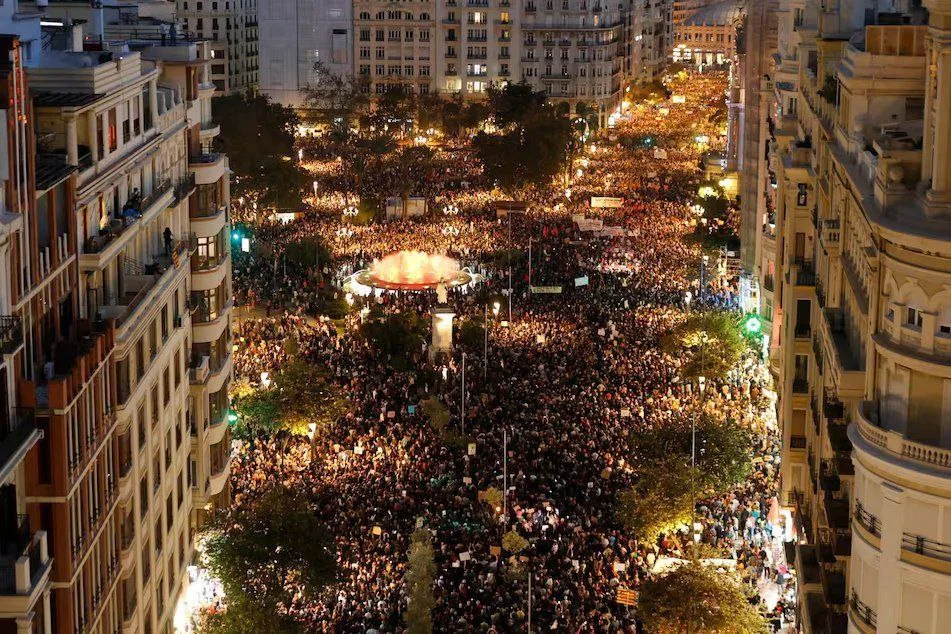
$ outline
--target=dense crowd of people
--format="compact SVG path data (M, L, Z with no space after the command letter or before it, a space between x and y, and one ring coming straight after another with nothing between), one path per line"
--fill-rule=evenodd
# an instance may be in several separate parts
M569 185L526 194L527 214L497 219L477 172L460 191L464 174L451 165L477 171L463 146L441 154L426 196L434 208L457 203L459 213L353 227L336 209L316 209L289 223L258 223L255 236L272 248L235 259L235 285L242 304L275 308L273 317L243 320L237 332L234 374L255 384L288 361L287 338L297 339L299 356L326 369L354 407L311 444L307 438L268 437L245 439L232 467L233 504L246 504L276 482L307 492L335 540L340 579L318 598L289 585L284 609L313 632L398 632L404 628L406 555L411 534L418 526L431 530L436 560L434 623L438 631L509 632L523 628L529 613L536 629L578 632L636 632L635 611L617 602L618 588L635 588L672 560L686 558L691 533L671 531L654 543L639 542L617 518L618 495L632 486L634 470L628 449L630 435L656 426L682 424L700 412L747 426L755 437L753 474L736 489L697 503L703 539L757 587L770 586L768 606L774 626L787 622L783 610L790 575L774 545L786 529L777 505L778 445L772 421L768 374L752 352L729 375L701 390L681 376L679 359L663 351L659 338L685 319L690 302L733 306L737 281L712 273L700 282L698 248L684 238L697 227L692 205L700 182L698 134L721 144L721 121L707 115L723 111L724 76L712 73L673 81L671 91L685 95L685 103L640 104L588 146ZM342 296L335 283L380 256L402 248L448 253L487 272L482 286L469 293L451 292L449 299L459 323L489 315L487 346L469 352L463 392L459 332L454 354L428 366L425 345L399 371L356 331L363 314L354 309L339 324L309 312L320 294ZM386 312L431 310L436 293L388 293L354 300ZM318 236L329 251L330 261L311 267L282 259L279 245ZM463 442L450 443L431 424L420 403L434 397L451 413L450 426L466 430ZM513 529L529 542L519 554L501 550L502 534ZM504 511L480 501L490 486L504 491ZM344 183L326 196L338 204L347 180L333 167L327 182ZM620 196L620 207L591 208L590 196ZM513 267L511 321L507 313L508 263ZM559 287L559 293L532 293L530 285ZM489 312L485 304L500 300L501 310ZM372 177L386 190L386 172ZM534 579L529 602L527 575Z

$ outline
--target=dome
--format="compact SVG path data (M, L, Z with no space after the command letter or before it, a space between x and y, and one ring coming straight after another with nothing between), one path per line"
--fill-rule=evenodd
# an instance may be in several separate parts
M700 9L683 22L683 26L688 27L717 26L726 26L731 24L737 19L745 14L745 3L741 0L723 0L706 6Z

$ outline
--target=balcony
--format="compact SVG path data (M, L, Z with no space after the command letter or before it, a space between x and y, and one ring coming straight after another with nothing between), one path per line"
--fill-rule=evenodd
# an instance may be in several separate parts
M878 517L868 512L864 507L860 501L856 501L853 515L856 525L861 527L863 536L878 549L881 536L881 523Z
M849 434L854 445L862 441L874 445L892 454L901 460L909 460L921 464L944 469L951 469L951 449L939 447L908 439L898 432L883 427L881 416L877 403L872 401L862 401L856 409L857 415Z
M201 385L206 382L210 373L210 357L206 355L194 357L189 367L189 376L191 385Z
M205 122L200 124L199 134L201 140L209 140L219 135L220 133L220 124L213 121Z
M192 171L185 176L178 179L175 184L175 198L180 201L183 200L189 196L195 191L196 185L195 174Z
M57 343L57 349L54 353L54 373L51 379L42 378L37 382L21 381L21 403L35 405L39 410L67 408L105 362L115 345L115 331L113 325L103 321L90 322L81 319L77 324L77 337L73 340L68 340Z
M797 286L808 287L816 286L816 277L812 261L799 261L795 263L795 282Z
M47 546L47 532L38 531L31 535L29 518L25 516L18 516L18 523L13 534L5 539L2 545L3 555L0 555L0 603L4 612L17 612L24 613L29 610L36 598L48 583L51 564Z
M33 408L15 408L12 413L0 421L0 478L5 479L13 472L35 443L40 440L42 434L37 428ZM5 413L0 412L0 417Z
M921 535L912 534L905 532L902 539L902 550L911 553L951 564L951 544L947 544L929 539Z
M114 319L122 337L141 314L140 307L150 306L153 299L162 293L171 282L184 267L196 245L194 234L187 234L172 242L168 254L163 253L155 256L155 264L146 265L126 257L123 262L123 274L122 279L124 292L121 296L113 297L106 294L106 305L100 306L100 316L104 319Z
M822 311L824 318L820 324L824 336L830 345L826 350L831 350L829 367L835 382L839 387L839 394L859 396L864 393L864 358L858 357L858 351L851 345L847 330L847 323L846 316L843 310L839 308L827 308Z
M224 176L227 170L227 160L225 155L220 153L202 153L189 156L189 166L195 175L196 184L200 185L204 185L216 183Z
M231 458L230 447L226 457L216 458L215 451L215 447L212 447L211 462L211 473L208 481L207 496L210 497L219 494L224 488L226 482L230 474Z
M102 269L116 257L135 236L142 227L147 225L162 211L172 204L175 197L175 190L171 180L166 180L155 187L149 195L139 200L131 199L126 203L127 207L121 218L113 218L106 229L100 230L99 235L87 238L83 246L83 252L80 258L81 268L86 271Z
M23 343L23 336L20 316L10 315L4 315L0 317L0 351L4 354L14 354L20 347Z
M875 632L877 627L877 613L868 605L862 602L858 597L854 589L853 589L849 603L849 614L850 618L860 632L864 634L871 634Z

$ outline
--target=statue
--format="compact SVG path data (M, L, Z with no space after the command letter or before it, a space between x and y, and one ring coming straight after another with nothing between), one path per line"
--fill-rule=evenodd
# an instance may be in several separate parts
M437 301L438 305L443 305L447 304L447 289L442 279L441 278L436 287Z

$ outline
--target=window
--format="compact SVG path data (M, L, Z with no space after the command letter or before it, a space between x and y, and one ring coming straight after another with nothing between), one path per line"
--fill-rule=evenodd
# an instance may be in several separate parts
M944 324L946 325L941 325L939 328L939 333L942 335L951 335L951 324Z
M917 328L921 328L922 324L922 315L921 311L915 308L911 307L907 307L906 312L906 325L911 326Z

